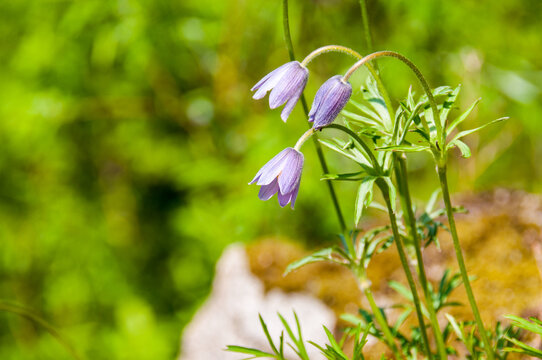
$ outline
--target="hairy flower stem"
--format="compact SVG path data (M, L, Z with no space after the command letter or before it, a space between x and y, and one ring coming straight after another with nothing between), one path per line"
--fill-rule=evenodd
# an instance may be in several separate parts
M432 112L435 127L437 135L437 142L439 141L444 145L444 134L440 120L437 104L425 78L418 68L406 57L396 52L390 51L380 51L368 55L361 59L348 70L343 77L346 82L352 74L360 67L370 61L380 57L390 57L398 59L409 67L417 77L422 87L428 98ZM430 132L430 129L425 118L423 116L421 119L426 130Z
M429 286L425 271L421 249L421 245L416 226L416 220L412 205L408 183L406 160L404 155L400 156L396 155L396 176L398 185L398 189L402 205L410 235L414 242L418 271L419 280L424 292L425 300L430 319L431 324L436 341L437 349L441 360L447 360L447 355L442 333L440 329Z
M317 57L326 53L333 52L345 53L359 60L363 59L363 56L354 50L344 46L338 45L328 45L319 48L313 51L308 55L305 58L301 63L302 66L306 66ZM364 64L375 81L380 92L388 109L393 109L390 97L384 86L384 85L375 67L373 67L369 62Z
M493 360L495 357L494 352L488 337L478 309L470 283L467 271L458 237L449 191L446 169L446 165L440 165L438 168L438 173L444 201L451 234L456 255L462 278L470 305L475 318L479 333L481 337L489 360Z
M380 178L375 182L380 189L386 203L395 243L399 254L400 260L408 282L413 298L421 334L426 352L429 360L433 359L433 355L430 348L427 332L421 308L421 303L417 291L413 276L410 270L403 243L398 229L396 216L391 202L387 183L381 178Z
M288 0L283 0L283 22L284 38L291 62L295 60L295 55L292 41L290 31L288 11ZM346 224L339 203L338 198L333 185L332 182L326 182L340 226L342 233L346 233ZM321 145L318 141L317 136L313 138L313 143L315 147L320 164L324 173L329 173L329 171ZM303 93L301 96L301 101L305 115L308 118L309 109Z
M370 305L371 309L380 328L385 338L388 345L391 349L396 359L402 359L394 338L387 322L383 315L381 309L377 305L374 298L369 286L364 286L362 289Z

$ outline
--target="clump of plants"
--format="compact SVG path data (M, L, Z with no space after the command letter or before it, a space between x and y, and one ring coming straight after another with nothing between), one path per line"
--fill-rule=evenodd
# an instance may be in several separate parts
M316 49L300 61L295 60L288 22L288 3L283 0L285 38L291 60L269 73L252 88L254 99L262 99L269 93L269 106L273 109L284 105L280 118L286 122L297 103L301 102L310 127L293 146L283 150L261 168L250 183L261 187L258 195L261 200L268 200L276 194L280 206L294 206L300 186L304 164L303 147L308 139L313 139L328 187L341 228L338 243L290 264L286 274L310 263L325 261L343 265L355 275L359 287L370 305L370 309L360 309L357 315L344 315L344 319L352 325L340 340L335 339L330 330L324 328L329 341L326 345L306 342L301 333L302 326L296 317L295 327L281 318L285 331L279 339L272 339L264 320L260 318L271 352L239 346L229 346L228 350L256 358L285 359L284 350L285 344L294 350L300 360L309 360L305 346L316 346L327 359L364 359L364 347L370 334L390 349L384 354L370 354L383 359L446 359L450 356L472 359L505 359L511 351L538 357L542 352L519 341L519 331L497 324L493 329L483 323L470 282L455 224L454 213L462 210L452 205L448 183L448 158L453 148L458 148L463 157L471 157L471 150L462 138L506 118L500 118L477 128L457 131L479 102L472 104L457 117L450 117L450 111L456 104L461 87L443 86L432 88L418 67L402 54L392 51L377 51L364 56L352 49L336 44ZM374 255L384 251L397 251L408 284L394 282L389 285L405 298L401 305L402 313L391 323L386 310L376 303L367 271ZM408 177L407 164L410 153L425 152L432 158L440 184L424 209L415 209L410 193L411 182ZM423 260L423 248L438 246L437 233L442 229L450 232L459 269L458 275L446 271L438 284L431 284L427 278ZM303 94L310 72L309 63L330 52L341 52L355 59L346 73L333 76L323 83L316 93L310 109ZM409 88L395 107L380 76L376 61L381 58L390 58L407 66L412 71L423 91L419 95ZM347 226L334 190L334 183L342 181L357 182L353 226ZM473 319L461 322L445 312L447 307L460 305L449 300L450 292L462 285L465 290ZM323 154L323 147L333 151L357 164L358 171L346 173L329 173ZM357 226L368 206L387 212L389 224L371 229L361 229ZM352 97L351 76L363 66L370 75L362 87L361 97ZM513 318L515 325L540 334L540 321ZM417 324L406 331L402 325L412 315ZM355 345L348 355L343 347L347 338ZM377 191L384 203L377 203L372 197ZM445 208L435 208L440 195ZM364 15L365 30L368 35L368 22ZM368 49L372 43L367 35ZM348 103L351 110L344 110ZM438 220L445 216L447 221Z

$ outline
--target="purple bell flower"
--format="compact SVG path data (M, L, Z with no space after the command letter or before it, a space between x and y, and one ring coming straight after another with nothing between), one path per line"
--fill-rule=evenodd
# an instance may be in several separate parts
M276 193L278 193L278 202L282 208L290 202L292 210L297 197L304 160L303 154L294 148L288 147L275 156L260 169L254 178L249 184L256 184L261 186L258 196L261 200L265 201L269 199Z
M285 122L295 106L301 95L307 83L309 73L307 68L303 66L297 61L293 61L285 64L274 70L259 81L250 91L256 91L252 98L257 99L261 99L271 90L269 98L269 105L272 110L286 103L285 107L281 113L281 119Z
M352 93L352 88L349 82L343 82L341 75L336 75L327 80L318 90L315 96L309 115L309 122L314 122L313 129L319 129L332 123L347 103Z

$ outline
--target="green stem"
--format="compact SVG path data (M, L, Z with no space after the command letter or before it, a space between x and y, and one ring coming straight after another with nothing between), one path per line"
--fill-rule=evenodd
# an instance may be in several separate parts
M367 50L368 54L369 53L373 52L372 35L371 37L369 18L368 16L367 5L366 0L360 0L359 2L360 4L362 21L364 29L364 33ZM378 71L378 67L375 61L375 67Z
M295 55L290 32L288 10L288 0L283 0L283 25L285 42L291 62L295 60ZM342 233L345 234L347 227L339 203L338 198L333 185L332 182L328 181L327 185L339 223ZM321 145L317 140L317 136L313 136L313 141L323 173L329 173L329 171ZM309 109L304 94L301 94L301 101L305 115L308 118ZM309 128L311 125L309 122Z
M425 349L429 360L433 359L433 355L430 348L427 332L421 308L420 301L412 274L409 267L402 240L397 225L397 220L390 199L388 187L387 183L380 177L376 182L381 191L387 206L389 217L391 223L392 231L401 262L404 271L412 294L420 329Z
M10 304L0 300L0 311L4 311L12 313L28 319L32 321L41 326L55 338L66 350L74 359L78 360L82 359L78 355L75 350L65 338L49 323L29 310L20 306Z
M415 214L413 210L412 203L408 186L408 182L406 162L406 157L402 156L397 156L397 167L396 176L402 205L410 235L414 242L418 271L419 279L423 289L431 324L435 337L439 355L442 360L446 360L447 356L446 349L438 321L425 271L421 249L421 242L417 231Z
M288 4L288 0L283 0L283 27L284 39L288 52L290 60L293 61L295 60L295 56L292 39L290 31L289 21Z
M390 347L394 354L396 359L401 359L401 356L397 347L394 336L392 334L388 324L382 313L380 308L377 305L374 298L369 286L365 286L363 289L365 295L370 305L372 311L375 317L376 322L379 324L381 330L385 337L389 347Z
M438 173L447 215L448 219L454 247L463 282L466 290L468 299L477 324L478 330L482 339L489 360L493 360L495 357L494 352L488 337L478 309L470 283L467 271L458 237L450 197L445 164L438 167Z

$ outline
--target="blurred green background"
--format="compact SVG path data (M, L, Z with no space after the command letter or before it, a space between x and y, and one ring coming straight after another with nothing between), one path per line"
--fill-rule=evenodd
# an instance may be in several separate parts
M0 7L0 300L26 306L55 325L85 359L173 359L178 355L180 332L209 292L215 262L226 244L269 236L294 238L312 245L329 241L337 226L324 185L319 181L320 169L310 144L305 147L306 165L296 210L281 209L274 200L259 202L256 187L246 186L260 166L284 147L291 146L307 126L298 107L286 125L280 121L279 110L269 111L265 101L253 102L249 88L265 74L288 60L281 31L281 1L277 0L127 0L109 1L87 0L3 0ZM511 119L466 140L473 148L473 159L453 161L450 174L458 191L504 186L536 191L541 190L542 122L542 27L540 21L542 1L510 0L493 1L368 0L376 50L397 50L410 58L423 70L432 86L463 84L461 102L463 109L480 96L483 100L466 126L471 128L504 115ZM318 46L337 43L365 52L359 5L356 0L291 0L291 24L297 56L302 57ZM0 359L69 359L69 354L42 327L9 312L0 312ZM324 79L344 71L353 61L343 55L329 54L314 61L306 93L310 99ZM390 59L378 62L389 90L396 99L403 99L410 84L418 85L406 68ZM437 184L428 158L420 155L409 164L419 186L416 196L423 200ZM339 195L350 224L353 204L352 187L339 184ZM330 153L327 157L333 169L349 167ZM356 97L365 74L352 78Z

